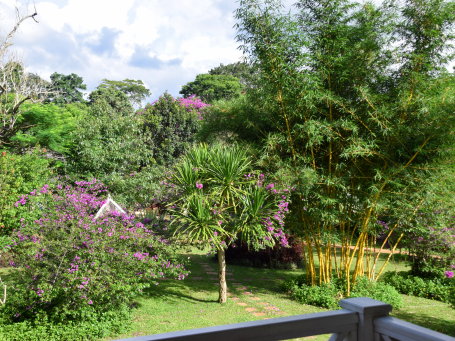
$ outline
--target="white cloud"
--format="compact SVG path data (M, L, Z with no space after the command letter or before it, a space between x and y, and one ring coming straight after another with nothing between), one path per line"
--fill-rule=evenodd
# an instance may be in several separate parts
M104 0L35 0L39 25L30 20L23 23L15 38L15 48L23 58L28 70L47 78L53 72L68 74L75 73L82 76L90 89L96 87L103 78L112 79L121 79L130 78L143 80L152 91L153 97L157 97L167 90L177 96L181 86L195 78L196 74L204 72L217 65L238 61L241 56L234 39L235 33L233 28L234 21L232 13L237 4L234 0L167 0L127 0L118 1ZM3 28L14 23L16 0L0 0L0 30L7 31ZM20 6L23 14L26 10L25 6Z

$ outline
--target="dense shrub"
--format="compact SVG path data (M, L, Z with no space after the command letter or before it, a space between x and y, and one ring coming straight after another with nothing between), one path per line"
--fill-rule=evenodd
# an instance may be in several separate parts
M325 283L318 286L314 286L303 284L299 284L298 281L292 281L285 284L285 288L291 295L291 297L300 302L305 304L312 305L325 308L334 309L338 308L338 302L340 296L341 298L341 293L334 283Z
M403 271L401 272L388 272L384 274L383 281L392 286L401 293L403 294L432 299L450 303L455 306L455 278L447 277L442 274L438 277L431 278L422 278L411 274L410 272Z
M199 128L203 108L208 105L195 98L177 100L167 93L165 93L156 101L148 105L142 110L138 112L144 121L145 128L149 133L146 140L145 145L151 152L156 163L161 165L165 165L173 163L175 159L182 155L195 139L195 135Z
M25 321L12 324L0 324L0 341L21 341L25 340L30 341L58 341L63 340L67 341L92 340L96 338L102 338L114 334L124 333L129 330L130 326L127 322L130 318L130 310L124 307L113 312L109 312L86 315L86 320L80 321L67 321L63 323L54 323L43 321Z
M13 154L6 151L0 152L0 238L10 234L13 229L19 227L18 211L21 209L15 203L20 195L27 195L34 189L42 186L49 180L52 175L49 160L43 158L40 150L34 150L22 155Z
M401 295L397 291L394 287L390 285L383 282L379 282L370 280L366 277L359 277L353 287L349 297L369 297L379 301L385 302L391 304L395 308L401 307L403 303Z
M412 275L431 279L437 277L441 277L443 272L453 270L450 266L455 265L455 208L441 209L427 208L429 209L419 211L411 225L403 228L403 230L406 234L406 245L409 249L411 255L410 259L411 271ZM449 200L453 201L453 191L452 197L446 201L449 207Z
M102 198L106 193L105 186L95 180L88 182L77 182L76 186L64 185L57 185L52 189L48 184L17 201L22 207L41 213L38 219L23 218L21 227L13 232L14 242L12 246L13 257L11 264L14 268L7 303L0 312L4 323L29 322L37 321L57 324L61 323L87 321L110 311L116 311L130 304L132 299L146 288L157 284L156 280L164 277L183 279L186 274L183 265L179 264L174 250L162 239L151 230L134 221L133 217L114 211L97 219L93 216L104 202Z
M231 264L236 264L259 267L278 268L292 268L301 267L302 263L302 243L298 240L288 236L289 247L283 247L280 243L272 247L267 247L264 249L256 250L241 242L229 246L226 250L226 260Z
M158 165L144 167L137 171L133 171L127 174L123 174L119 172L112 172L101 175L103 183L108 184L109 191L118 203L127 209L139 209L147 206L152 202L156 202L165 199L166 190L160 183L166 168Z
M402 299L400 295L393 286L380 282L372 281L365 277L359 277L353 287L349 296L345 290L346 286L343 279L335 279L328 283L323 283L318 286L312 286L307 283L306 276L302 276L296 280L286 282L283 287L293 298L302 303L327 308L333 309L338 307L338 303L340 299L351 297L368 297L390 304L395 308L402 307Z

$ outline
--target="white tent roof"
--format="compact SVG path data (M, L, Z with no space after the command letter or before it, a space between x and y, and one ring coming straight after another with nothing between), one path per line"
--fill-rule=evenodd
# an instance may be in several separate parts
M94 219L96 219L105 214L110 212L115 211L126 214L125 210L122 209L112 198L109 193L107 201L103 204L95 216Z

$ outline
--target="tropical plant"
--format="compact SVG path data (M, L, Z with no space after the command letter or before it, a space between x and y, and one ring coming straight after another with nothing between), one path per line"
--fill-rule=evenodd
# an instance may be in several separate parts
M82 104L69 104L58 106L54 104L28 103L24 103L21 115L18 119L18 129L14 136L10 139L12 146L17 150L22 150L31 148L37 146L47 149L49 153L53 152L61 156L69 153L73 145L72 134L78 123L78 120L85 115L89 108Z
M210 245L217 253L219 272L219 303L225 303L227 293L225 251L227 246L239 240L256 249L274 245L275 241L279 241L282 245L287 245L287 240L283 231L284 217L288 210L288 203L284 194L280 197L275 197L278 192L272 183L264 187L262 174L258 177L251 175L252 163L245 150L237 146L219 146L209 147L205 145L200 145L186 153L180 163L175 166L171 182L176 187L178 199L171 205L172 223L177 237L188 242L206 246Z
M429 177L443 162L450 162L448 151L454 146L454 76L443 67L452 57L449 50L453 39L454 3L440 0L423 1L409 0L393 6L388 2L379 5L341 0L301 0L296 3L296 13L283 13L280 1L242 0L236 13L238 34L241 47L259 74L258 87L249 90L247 94L250 115L244 115L243 125L257 130L251 134L257 136L263 149L262 166L290 181L295 188L290 227L305 240L307 275L311 284L330 282L333 276L346 278L347 292L354 281L363 275L376 279L376 267L379 255L371 252L376 243L377 234L373 227L380 216L398 211L398 206L412 208L401 211L380 249L397 228L417 212L416 194L426 190ZM403 236L402 232L395 239L394 248ZM267 123L257 127L256 122Z

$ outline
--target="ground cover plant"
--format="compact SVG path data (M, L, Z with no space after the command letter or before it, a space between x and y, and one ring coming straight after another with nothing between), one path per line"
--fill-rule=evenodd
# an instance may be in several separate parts
M13 268L8 275L8 297L0 312L0 319L4 333L11 335L16 324L26 334L35 325L42 326L41 331L49 327L48 333L60 333L58 326L85 324L84 330L96 333L92 337L109 334L111 326L115 331L119 325L128 326L127 314L131 306L131 301L145 289L156 285L159 278L183 279L187 273L171 246L164 240L131 216L115 211L95 219L95 215L107 196L105 186L96 180L78 182L74 185L64 184L46 185L21 197L16 203L24 211L30 211L35 214L23 216L20 227L13 231L13 243L9 246L11 257L10 264ZM102 328L88 328L88 321L105 321Z
M290 281L284 284L284 289L289 292L293 298L303 303L316 306L333 309L337 309L339 300L349 297L368 297L390 304L395 308L399 308L403 306L402 299L395 287L384 282L373 281L365 277L360 277L353 286L349 294L346 291L346 284L339 280L335 280L330 283L326 283L319 286L313 286L307 282L306 276L302 276L300 279Z

